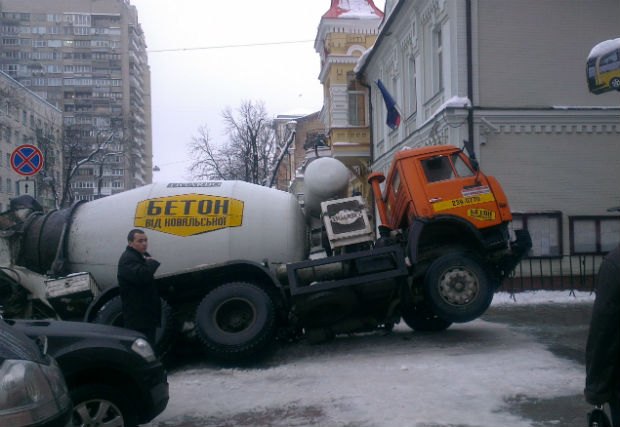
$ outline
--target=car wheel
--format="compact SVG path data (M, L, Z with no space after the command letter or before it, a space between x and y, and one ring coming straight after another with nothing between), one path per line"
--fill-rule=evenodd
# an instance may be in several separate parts
M486 273L480 261L468 254L462 253L452 253L440 257L432 263L426 273L424 281L425 293L432 311L447 322L462 323L471 321L482 315L488 308L493 298L494 290Z
M207 354L222 362L248 362L252 357L261 356L272 346L276 333L276 320L274 302L265 290L254 284L246 282L231 282L222 285L209 292L198 306L196 313L196 325L197 333Z
M620 91L620 78L618 77L613 77L610 82L610 86L614 89Z
M101 426L108 425L118 427L135 427L137 423L136 415L131 406L130 401L123 390L102 384L93 384L89 385L83 385L70 391L71 398L74 406L70 426Z
M169 352L172 346L176 333L173 313L171 307L162 298L162 310L161 327L157 328L156 333L156 341L155 345L158 356L162 357ZM115 296L102 306L97 313L93 321L95 323L105 324L120 327L124 327L122 312L122 302L120 296Z

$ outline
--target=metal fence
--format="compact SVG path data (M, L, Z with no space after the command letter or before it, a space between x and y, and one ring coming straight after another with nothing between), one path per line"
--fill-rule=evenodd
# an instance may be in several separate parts
M512 293L517 292L535 290L564 290L593 292L596 276L604 255L580 255L578 256L564 256L560 258L548 259L529 258L522 261L509 278L505 280L499 290Z

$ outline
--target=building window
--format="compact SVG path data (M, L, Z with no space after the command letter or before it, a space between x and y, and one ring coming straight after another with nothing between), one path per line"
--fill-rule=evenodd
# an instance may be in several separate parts
M365 97L364 93L354 92L349 92L348 96L349 108L348 114L349 118L349 124L352 126L366 126L365 115Z
M89 35L90 33L90 28L86 27L74 27L74 35Z
M417 85L416 81L417 79L416 60L412 55L409 59L408 67L409 67L408 73L409 85L409 89L407 94L407 98L409 115L413 115L417 110Z
M366 126L366 92L355 77L355 73L349 72L347 76L348 106L348 121L350 126Z
M76 26L91 26L91 15L85 14L71 14L66 16L65 20L71 23Z
M585 254L603 254L608 252L615 248L620 242L620 217L600 216L574 216L569 218L570 247L571 253L576 255Z
M433 88L435 93L436 93L443 89L444 82L443 81L443 47L442 32L440 28L434 32L434 59L433 63L434 67L434 77L433 81L434 85Z
M532 239L532 248L527 257L534 258L553 258L562 256L562 213L554 210L553 212L531 213L513 213L513 222L512 224L514 229L524 229L528 230Z

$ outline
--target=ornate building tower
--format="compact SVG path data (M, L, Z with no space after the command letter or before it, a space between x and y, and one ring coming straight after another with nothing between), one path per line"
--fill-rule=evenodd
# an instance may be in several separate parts
M368 92L355 78L354 69L358 60L375 42L384 13L376 7L372 0L332 0L330 9L322 16L315 41L315 48L321 59L321 69L319 77L324 89L324 102L321 119L325 126L329 145L331 149L331 155L346 164L353 173L354 177L351 183L351 190L361 192L364 196L368 195L368 188L365 179L371 155L370 148L370 124Z

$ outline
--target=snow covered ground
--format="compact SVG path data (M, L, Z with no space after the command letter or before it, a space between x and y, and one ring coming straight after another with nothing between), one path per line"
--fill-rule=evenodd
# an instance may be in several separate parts
M323 345L310 345L302 342L282 347L263 367L248 369L222 368L204 363L197 363L180 368L169 375L171 399L166 410L149 425L153 427L236 426L360 426L406 426L423 427L456 426L494 427L498 426L527 427L535 424L509 410L510 403L524 398L533 399L579 395L583 390L584 370L582 365L554 355L532 337L503 324L479 320L454 326L440 334L414 333L401 322L391 334L377 333L341 337ZM531 305L534 313L537 304L554 303L562 304L591 303L595 297L588 293L541 292L496 295L493 305Z

